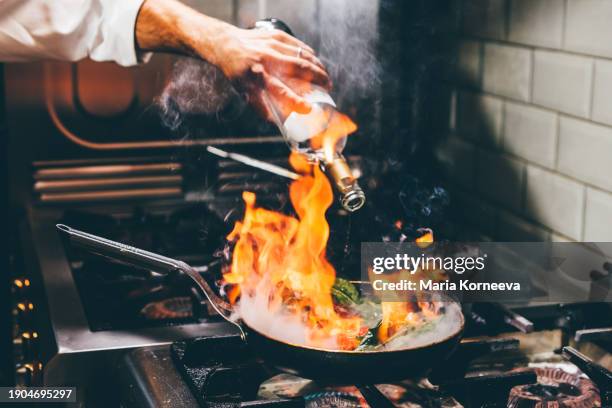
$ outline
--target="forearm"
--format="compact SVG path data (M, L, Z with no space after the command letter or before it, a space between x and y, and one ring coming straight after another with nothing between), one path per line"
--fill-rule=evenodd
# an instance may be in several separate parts
M287 33L276 30L256 30L242 29L216 19L204 15L175 0L145 0L136 19L135 31L135 44L140 51L162 51L186 54L201 58L218 67L222 72L263 116L270 118L271 114L264 99L264 90L288 110L303 113L310 112L310 104L297 94L298 89L291 89L298 83L314 83L327 88L330 84L329 78L322 64L314 54L312 48Z
M143 51L162 51L186 54L197 56L206 60L218 66L220 58L217 51L220 45L224 43L227 32L235 28L229 24L202 14L175 0L146 0L142 6L136 22L135 33L137 47Z

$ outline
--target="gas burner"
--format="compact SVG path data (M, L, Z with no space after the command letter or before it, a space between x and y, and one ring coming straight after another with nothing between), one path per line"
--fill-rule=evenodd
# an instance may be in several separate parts
M281 398L291 398L302 397L305 402L305 408L311 408L333 407L340 408L364 408L368 407L356 387L345 387L325 388L317 386L313 381L292 375L288 374L278 374L261 383L257 396L268 399Z
M154 320L185 319L193 317L193 309L191 299L188 297L175 297L149 303L142 308L141 312L145 317L147 319Z
M352 393L344 392L330 391L328 392L321 392L308 395L304 397L307 408L326 408L330 407L341 408L362 408L367 407L359 396Z
M559 368L534 368L537 375L537 383L517 386L512 389L509 396L508 407L515 408L529 407L540 408L592 408L601 406L599 392L597 388L593 382L576 374L569 373ZM518 369L517 373L526 369Z

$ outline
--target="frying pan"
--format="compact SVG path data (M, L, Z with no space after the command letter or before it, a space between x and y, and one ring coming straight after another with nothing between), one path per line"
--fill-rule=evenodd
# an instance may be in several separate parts
M463 315L459 313L461 319L455 332L450 333L435 341L422 346L390 350L362 351L347 351L329 350L287 343L270 337L250 327L243 321L237 321L232 318L233 309L231 305L218 296L201 275L184 262L143 250L81 231L59 223L57 227L69 243L105 257L162 273L184 273L192 279L200 291L204 294L218 314L237 328L249 347L268 364L286 372L323 382L331 382L335 384L378 384L402 379L422 377L431 368L436 366L447 358L457 345L463 333L464 323Z

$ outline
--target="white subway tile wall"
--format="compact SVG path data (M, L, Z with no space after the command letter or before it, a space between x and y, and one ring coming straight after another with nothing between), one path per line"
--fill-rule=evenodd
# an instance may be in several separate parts
M585 187L579 183L549 171L533 166L527 166L526 189L526 202L530 204L525 208L526 215L530 218L559 232L578 241L582 232L582 225Z
M612 126L612 61L608 60L597 60L595 64L595 73L594 77L592 117L593 120Z
M605 126L591 123L586 121L562 117L560 124L558 169L562 173L581 181L612 192L612 128Z
M460 216L465 219L466 223L472 227L477 231L489 237L493 237L497 235L497 228L499 215L497 209L491 205L479 199L474 195L461 192L453 192L453 200L458 203L457 206L464 209L469 209L469 211L464 211Z
M316 20L317 12L316 8L317 4L317 0L266 0L266 12L268 16L278 18L287 23L291 28L296 36L308 42L316 41L314 37L317 31L313 22Z
M548 230L526 220L511 213L501 210L499 213L498 230L500 235L498 239L511 242L521 242L544 241L550 240L551 236L550 232Z
M503 146L506 151L534 163L550 168L554 168L556 158L558 123L558 114L550 111L528 105L510 102L506 102L505 107L505 120L503 134Z
M505 14L506 0L464 0L462 9L463 21L463 29L465 33L492 39L504 39L506 31L506 18Z
M476 141L483 145L491 147L500 145L501 141L502 121L502 110L503 104L501 99L496 97L468 92L462 92L458 95L457 118L458 131L461 137Z
M271 17L279 18L286 22L299 37L308 36L311 24L315 17L316 7L317 0L181 0L186 4L208 15L246 28L252 26L254 22L262 18Z
M509 39L513 42L530 45L554 48L560 48L562 44L563 34L565 0L511 0L509 20Z
M233 23L234 13L233 0L185 0L182 2L212 17Z
M581 117L588 117L590 109L592 84L593 59L580 56L568 55L561 52L553 52L537 50L534 57L533 102L539 105Z
M256 21L262 18L267 17L267 12L266 1L252 0L237 0L235 14L237 18L236 24L239 26L244 28L252 26Z
M486 43L484 47L484 59L483 90L494 94L524 101L528 101L530 96L532 50L522 47Z
M587 191L586 212L585 231L584 240L590 242L608 242L612 241L610 234L612 227L612 194L589 188Z
M475 180L475 169L476 164L475 149L473 145L452 135L444 144L441 144L435 153L437 159L444 169L448 177L451 181L465 190L470 191L474 188Z
M459 190L457 204L467 206L454 212L466 214L463 221L498 240L612 241L612 0L459 0L458 13L461 20L455 85L457 126L451 130L454 147L445 149L445 165L452 190ZM468 215L470 207L487 208L486 225ZM473 183L466 177L475 171ZM476 161L474 166L465 162L471 158ZM457 138L464 140L458 149Z
M612 26L612 2L605 0L567 0L567 9L565 35L565 49L594 56L608 57L612 58ZM540 0L533 0L536 2Z
M458 52L458 64L459 68L457 72L461 75L457 79L457 80L471 87L479 88L481 80L481 65L480 67L482 47L481 43L477 41L463 41L459 43Z
M482 149L479 149L477 154L476 177L477 192L484 197L501 207L516 211L520 210L522 202L522 190L524 183L524 174L523 170L524 164L517 160L504 155Z

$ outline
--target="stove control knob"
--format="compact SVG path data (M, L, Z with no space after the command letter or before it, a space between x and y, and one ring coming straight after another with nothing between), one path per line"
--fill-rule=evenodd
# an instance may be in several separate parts
M20 329L25 331L33 327L34 320L33 318L35 307L33 303L29 301L26 300L18 302L15 308L16 314L16 322Z
M26 363L16 365L15 376L15 382L17 386L37 386L42 385L42 380L43 366L41 362L37 361L28 362Z
M12 291L14 295L14 298L20 301L26 298L31 286L31 281L26 278L14 278L12 284Z
M18 386L29 386L28 377L29 377L26 368L23 364L19 364L21 365L17 365L15 373L15 384Z
M24 360L23 357L22 340L21 336L17 335L13 337L13 349L14 361L17 362L21 362Z
M21 344L22 354L24 361L31 361L39 357L39 337L37 331L26 331L21 334Z

